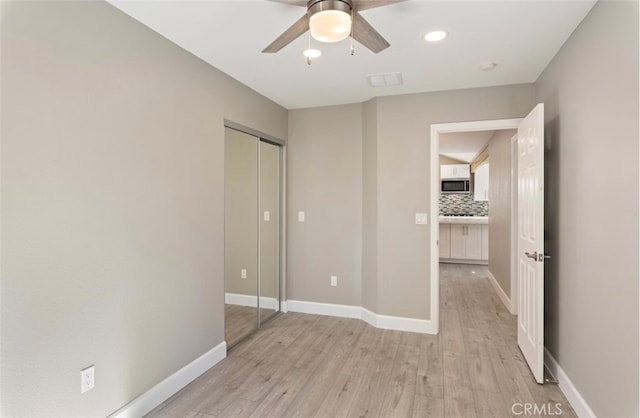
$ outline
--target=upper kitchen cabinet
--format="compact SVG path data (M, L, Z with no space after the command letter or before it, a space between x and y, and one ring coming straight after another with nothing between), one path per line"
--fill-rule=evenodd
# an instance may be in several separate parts
M478 167L475 172L474 181L474 201L488 201L489 185L489 163L485 163Z
M470 164L448 164L440 166L441 174L441 179L459 179L470 178Z

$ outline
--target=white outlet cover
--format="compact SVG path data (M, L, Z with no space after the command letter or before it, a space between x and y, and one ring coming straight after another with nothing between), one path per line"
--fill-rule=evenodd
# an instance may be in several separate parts
M242 279L246 279L247 277L247 270L245 269L241 269L241 277Z
M416 213L415 216L415 224L424 225L428 224L427 219L427 214L425 213Z
M96 366L92 365L82 370L81 371L81 394L86 392L94 388L95 384L95 367Z
M305 213L303 211L299 211L301 212L298 212L298 222L304 222L305 220Z
M331 276L331 286L337 286L337 276Z
M270 211L264 211L264 220L265 222L269 222L270 220Z

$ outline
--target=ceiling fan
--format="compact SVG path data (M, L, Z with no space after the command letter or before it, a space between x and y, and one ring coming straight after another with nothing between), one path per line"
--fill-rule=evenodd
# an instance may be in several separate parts
M375 53L379 53L391 45L360 15L359 11L375 8L401 2L406 0L271 0L276 2L306 7L308 12L299 19L261 52L266 53L273 53L277 52L309 30L313 38L321 42L338 42L350 36Z

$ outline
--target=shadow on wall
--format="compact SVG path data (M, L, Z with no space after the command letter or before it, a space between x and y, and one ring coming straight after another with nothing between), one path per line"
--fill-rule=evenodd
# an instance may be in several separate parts
M545 316L544 321L545 345L553 352L557 352L559 340L559 329L556 319L560 304L559 296L560 292L559 285L559 263L560 255L558 214L559 210L558 204L559 200L559 190L561 141L559 141L560 123L559 116L545 124L545 197L544 214L545 218L544 239L545 252L553 257L544 264L544 297L545 303L544 312Z

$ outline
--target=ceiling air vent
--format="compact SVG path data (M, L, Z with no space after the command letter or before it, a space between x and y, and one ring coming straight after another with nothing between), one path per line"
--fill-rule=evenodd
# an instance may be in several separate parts
M395 72L393 73L389 73L369 75L368 74L367 78L369 82L372 87L378 87L387 86L402 85L402 74L399 72Z

